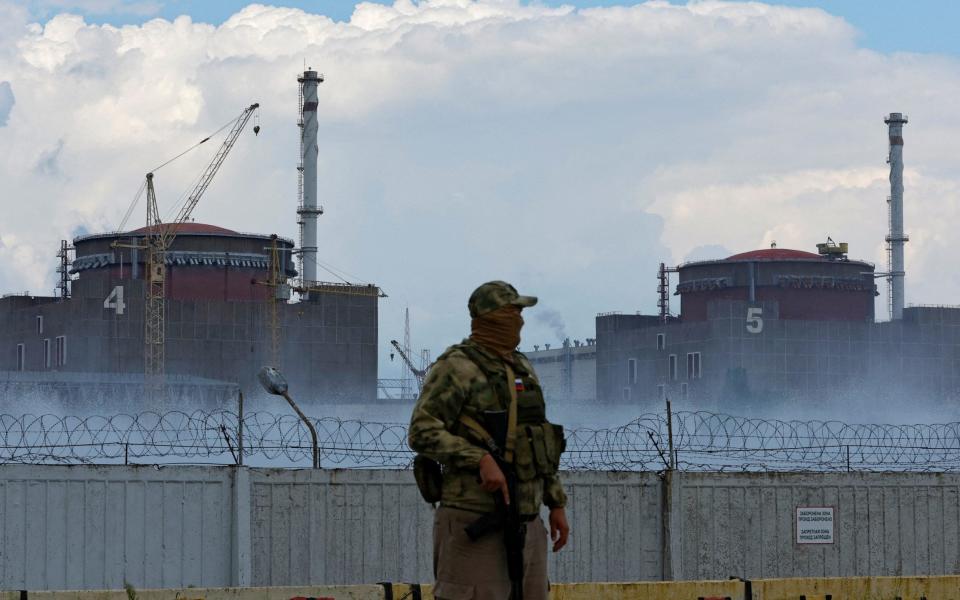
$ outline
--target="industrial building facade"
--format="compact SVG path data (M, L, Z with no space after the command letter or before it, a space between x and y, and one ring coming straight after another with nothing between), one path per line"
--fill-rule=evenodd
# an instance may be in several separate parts
M556 401L580 404L593 402L596 397L596 340L591 338L581 342L575 339L572 343L568 338L561 343L559 348L550 348L548 344L542 351L538 345L534 351L526 353L535 369L545 395L550 401Z
M810 315L799 318L783 309L797 306L793 300L783 303L777 299L744 300L720 297L696 301L707 309L704 319L670 318L665 320L657 316L612 314L597 316L597 398L604 403L627 403L658 409L665 398L691 401L687 406L725 410L758 408L770 404L798 401L810 407L826 406L847 398L902 398L946 400L960 395L960 309L945 307L906 307L900 320L877 323L871 320ZM838 305L847 306L839 296Z
M938 404L945 407L960 399L960 308L943 306L905 306L900 319L878 322L874 319L875 269L870 263L793 250L769 249L739 254L722 260L691 263L678 267L679 283L673 288L682 302L679 316L607 313L596 316L596 339L587 344L528 352L549 399L581 404L629 405L652 411L661 411L665 398L679 402L681 406L739 413L796 402L814 410L849 400L860 406L889 401Z
M166 372L173 377L199 378L232 384L250 393L257 393L256 373L264 364L277 364L304 399L372 401L376 398L378 288L344 285L327 292L313 292L299 303L270 302L275 290L268 285L273 238L263 235L241 234L218 227L188 223L182 226L165 258L168 284L165 305ZM0 338L6 346L7 362L0 370L60 373L98 373L104 375L144 374L144 271L141 230L127 233L88 236L74 240L76 255L70 271L76 275L69 297L10 296L0 299ZM293 242L279 238L285 279L296 274L290 254ZM276 326L279 343L277 357L272 356L273 308L277 310Z
M946 406L960 399L960 306L905 306L899 319L877 322L874 313L877 274L872 263L847 259L845 255L823 255L795 250L772 248L735 255L722 260L696 262L678 266L679 283L669 290L679 296L681 308L677 316L666 311L659 315L603 313L596 317L596 339L587 344L529 352L548 398L580 404L629 405L652 411L660 411L666 398L686 407L740 413L797 402L813 410L849 400L860 406L891 401Z

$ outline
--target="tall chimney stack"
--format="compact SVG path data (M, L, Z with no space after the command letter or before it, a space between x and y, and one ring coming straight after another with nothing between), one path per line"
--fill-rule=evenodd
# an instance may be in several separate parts
M300 178L300 195L297 212L300 231L300 241L301 279L307 285L317 280L317 263L316 259L318 239L317 224L318 216L324 213L317 200L317 169L318 147L317 143L318 123L317 118L318 96L318 85L325 79L314 70L306 70L298 80L300 87L301 111L299 125L301 129L300 163L298 167Z
M902 320L905 299L904 288L905 269L904 264L904 243L909 240L903 229L903 145L902 128L909 120L901 113L891 113L884 120L889 129L889 149L888 162L890 166L890 195L888 199L889 207L889 233L885 238L888 244L889 262L888 275L890 316L891 320Z

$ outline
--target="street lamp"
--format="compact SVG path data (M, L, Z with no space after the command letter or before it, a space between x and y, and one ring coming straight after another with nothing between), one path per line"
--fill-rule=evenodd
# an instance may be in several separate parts
M282 375L276 368L268 366L263 366L258 374L258 380L266 391L273 395L283 396L309 430L312 438L312 456L314 469L319 469L318 439L315 427L299 408L290 396L288 392L288 383Z

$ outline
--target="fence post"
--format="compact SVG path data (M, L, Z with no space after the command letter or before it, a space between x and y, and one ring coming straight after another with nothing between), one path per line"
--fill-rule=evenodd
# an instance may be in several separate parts
M239 466L243 466L244 456L243 431L244 427L244 397L242 389L239 391L238 406L238 462L237 460Z
M663 487L661 497L662 504L661 515L661 548L662 580L667 581L677 581L683 579L682 566L682 537L680 513L682 479L683 473L675 470L667 470L661 478L661 483Z
M667 419L668 436L669 462L668 467L671 471L676 468L675 451L674 446L671 402L668 398L666 401Z
M661 533L662 537L661 546L662 578L667 581L673 581L682 579L681 567L682 563L679 514L680 490L680 474L676 469L677 461L674 443L672 409L671 401L667 398L666 403L667 418L668 454L667 469L661 479L663 488L661 496L662 505L661 516Z
M233 485L232 562L231 580L234 587L249 587L251 583L252 560L251 555L252 550L251 531L251 496L253 492L248 469L242 466L235 466L234 471Z

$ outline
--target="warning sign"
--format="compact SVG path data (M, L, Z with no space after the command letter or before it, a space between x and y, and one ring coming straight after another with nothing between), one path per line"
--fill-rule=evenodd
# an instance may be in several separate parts
M796 544L834 544L834 507L817 507L808 506L796 508Z

